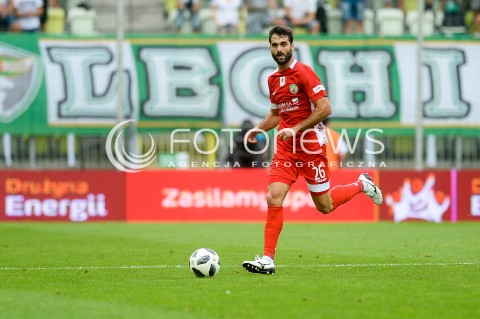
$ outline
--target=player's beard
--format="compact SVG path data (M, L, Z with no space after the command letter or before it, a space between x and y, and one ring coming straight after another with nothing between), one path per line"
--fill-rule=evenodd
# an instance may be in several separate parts
M286 52L284 55L280 56L285 58L283 60L279 60L279 58L276 54L275 56L272 52L272 56L276 63L281 66L286 64L291 60L292 56L292 50L288 51L290 52Z

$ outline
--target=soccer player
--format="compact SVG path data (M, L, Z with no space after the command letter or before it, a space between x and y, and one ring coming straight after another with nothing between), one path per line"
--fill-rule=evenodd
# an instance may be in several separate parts
M274 260L277 244L283 225L283 202L291 186L300 174L304 177L317 210L324 214L328 214L360 193L364 193L379 206L383 200L382 193L367 174L361 174L356 182L346 185L339 185L330 190L329 167L326 155L326 138L322 121L330 115L332 111L325 88L319 78L310 67L296 60L293 56L294 47L292 29L282 26L274 26L269 33L270 52L278 67L268 79L271 106L271 110L264 120L247 134L246 139L253 144L258 133L270 130L278 126L277 147L269 170L267 199L268 209L264 232L264 253L262 258L257 257L252 261L243 261L243 268L252 273L271 274L275 272Z

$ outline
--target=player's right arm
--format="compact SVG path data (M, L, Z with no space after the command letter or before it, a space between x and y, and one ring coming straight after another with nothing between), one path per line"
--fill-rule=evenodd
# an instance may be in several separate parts
M254 128L248 132L247 141L250 143L255 143L257 142L256 137L256 135L262 131L268 131L278 126L279 122L280 122L280 118L278 109L270 109L270 111L262 122Z

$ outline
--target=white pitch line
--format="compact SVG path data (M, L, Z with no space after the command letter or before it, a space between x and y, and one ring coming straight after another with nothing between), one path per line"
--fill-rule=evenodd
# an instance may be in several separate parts
M67 270L101 270L124 269L128 270L143 269L159 269L182 268L186 268L189 266L183 265L125 265L121 266L76 266L54 267L0 267L0 271L44 271ZM347 267L351 268L366 267L406 267L429 266L463 266L480 265L480 262L473 262L432 263L380 263L358 264L315 264L291 266L285 265L277 265L278 268L338 268ZM238 268L241 266L221 266L224 268Z
M450 266L473 265L479 265L480 262L464 262L442 263L435 263L429 262L431 263L382 263L374 264L376 263L370 264L330 264L308 265L304 266L311 267L387 267L418 266ZM302 265L299 266L302 267Z
M76 266L54 267L0 267L0 271L5 271L12 270L10 271L27 270L99 270L120 269L128 269L126 270L135 269L148 269L171 268L184 268L188 266L180 265L125 265L123 266Z

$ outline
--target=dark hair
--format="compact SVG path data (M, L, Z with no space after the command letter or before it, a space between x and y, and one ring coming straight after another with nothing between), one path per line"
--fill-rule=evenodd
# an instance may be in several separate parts
M290 43L293 43L293 34L292 29L286 26L282 26L276 25L278 26L274 26L269 32L269 43L271 43L271 40L272 36L276 34L277 35L281 37L284 36L288 36Z

